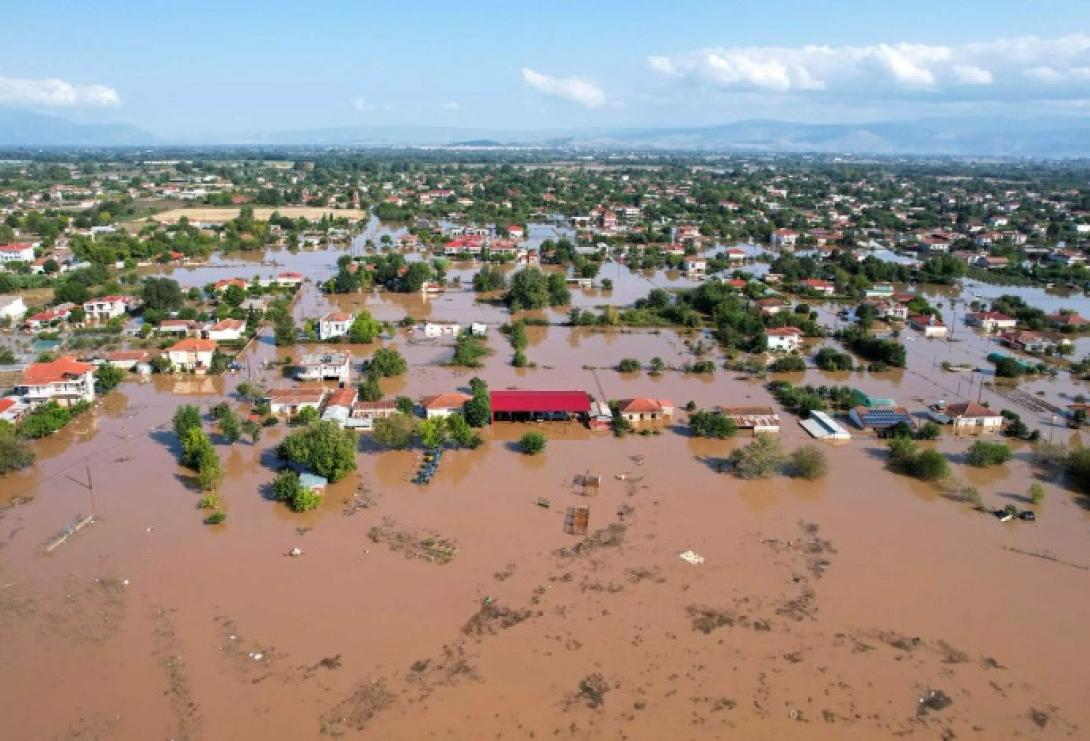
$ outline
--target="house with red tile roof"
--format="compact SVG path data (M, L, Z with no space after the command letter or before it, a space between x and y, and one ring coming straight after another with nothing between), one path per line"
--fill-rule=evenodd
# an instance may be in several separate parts
M82 362L71 356L63 356L53 361L29 364L24 370L20 381L15 388L15 393L31 406L53 401L63 406L70 406L83 401L91 402L95 399L94 378L94 365Z
M618 401L618 414L629 423L636 424L647 422L665 423L672 419L675 407L671 401L644 397L638 397Z
M771 351L775 351L792 352L798 350L804 333L799 328L791 326L768 328L764 331L767 338L767 348Z
M218 345L214 340L199 338L186 338L174 344L166 351L172 366L176 371L191 372L200 374L207 373L211 365L213 356Z

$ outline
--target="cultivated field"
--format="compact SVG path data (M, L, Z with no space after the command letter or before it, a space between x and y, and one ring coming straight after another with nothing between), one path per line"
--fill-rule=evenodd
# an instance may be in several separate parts
M303 217L309 220L317 220L327 214L355 221L368 218L368 211L361 209L334 209L319 207L286 206L278 208L262 207L254 207L254 217L259 220L267 220L274 211L286 217L295 218ZM155 214L151 218L160 223L176 223L182 216L186 216L191 222L214 223L222 223L239 216L239 207L197 207L195 208L180 208L172 209Z

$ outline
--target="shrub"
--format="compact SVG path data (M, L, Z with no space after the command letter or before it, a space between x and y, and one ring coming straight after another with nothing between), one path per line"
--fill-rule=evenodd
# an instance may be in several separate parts
M732 451L730 459L733 464L736 475L744 479L751 479L767 477L777 472L784 463L785 458L778 439L770 435L764 434L758 434L754 441L743 447Z
M978 467L983 467L1005 463L1011 459L1012 453L1009 447L1003 443L980 440L973 443L969 449L967 457L969 464Z
M1027 497L1034 505L1038 505L1042 503L1045 497L1046 492L1043 486L1039 483L1034 482L1029 488L1027 493Z
M223 523L226 520L227 516L225 512L221 510L216 510L208 515L204 520L205 524L211 525L215 525Z
M617 364L616 369L618 372L627 373L638 372L641 368L639 361L633 358L624 358Z
M114 389L124 378L124 371L108 363L104 363L96 369L94 374L95 380L95 386L98 393L104 394Z
M851 371L854 366L853 358L850 354L837 351L833 348L827 347L818 351L815 356L815 362L818 368L827 371Z
M19 435L26 438L35 439L44 437L64 427L71 419L72 413L69 408L62 407L55 402L51 401L38 407L20 422L17 429Z
M35 453L26 443L15 435L12 426L5 422L0 422L0 475L23 469L32 465L35 459Z
M490 353L482 338L463 332L456 340L454 354L449 364L458 367L477 368L483 364L481 359Z
M828 466L825 453L821 450L812 446L803 446L792 452L789 457L789 471L792 476L811 480L815 480L824 476L827 471Z
M940 426L934 422L928 421L919 427L915 436L918 440L934 440L940 437L942 431Z
M799 372L807 370L805 361L801 356L794 354L789 354L782 357L778 358L770 364L769 369L774 372Z
M518 444L521 452L527 455L536 455L544 450L546 446L547 438L541 433L536 431L532 431L524 434L520 439Z
M693 435L700 437L722 439L730 438L737 434L737 426L733 419L718 411L705 411L701 410L689 414L689 427Z
M405 449L410 446L416 431L416 420L408 414L399 413L387 418L375 419L372 436L376 443L383 447L391 449Z
M925 450L917 455L912 465L912 474L918 478L927 481L934 481L949 475L949 468L947 460L936 450Z

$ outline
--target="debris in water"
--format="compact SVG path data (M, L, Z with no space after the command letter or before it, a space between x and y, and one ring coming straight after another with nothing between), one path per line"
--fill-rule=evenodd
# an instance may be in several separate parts
M294 547L289 551L288 555L293 557L297 557L303 555L303 550L298 547Z
M931 690L924 696L919 698L918 716L923 716L929 711L941 711L953 704L953 700L941 690Z
M687 550L679 554L680 558L693 565L699 565L705 563L705 558L691 550Z

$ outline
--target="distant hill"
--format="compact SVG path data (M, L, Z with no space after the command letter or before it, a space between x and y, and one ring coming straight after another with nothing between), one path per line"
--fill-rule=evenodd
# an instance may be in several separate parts
M847 124L820 124L765 120L750 120L710 126L684 127L549 129L524 131L418 125L404 126L347 126L300 130L252 132L227 136L181 137L167 142L138 127L125 124L78 124L59 117L0 107L0 147L110 147L167 145L200 146L255 145L293 147L409 147L414 146L492 148L525 146L586 150L764 152L912 156L935 155L993 157L1090 157L1090 117L1040 117L1002 119L973 117Z
M127 124L78 124L59 117L17 109L0 107L0 147L30 148L37 147L109 147L153 145L159 142L156 137L143 129Z

